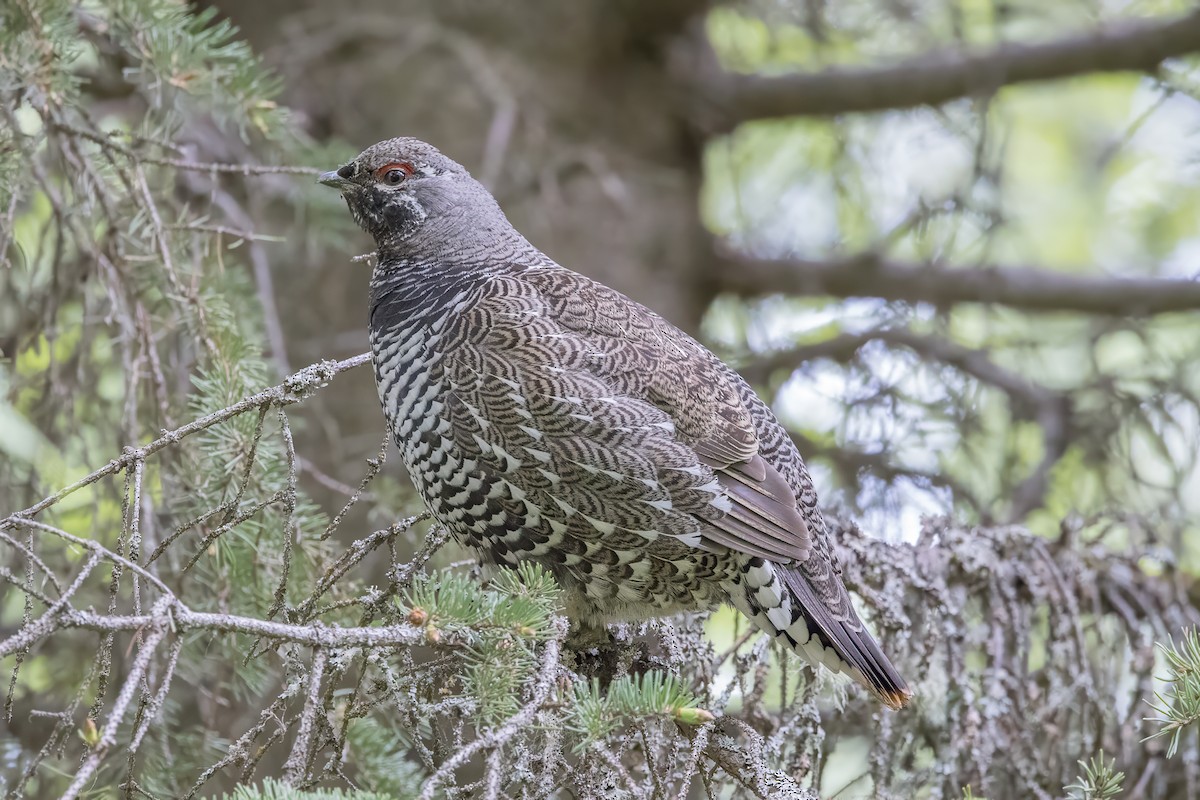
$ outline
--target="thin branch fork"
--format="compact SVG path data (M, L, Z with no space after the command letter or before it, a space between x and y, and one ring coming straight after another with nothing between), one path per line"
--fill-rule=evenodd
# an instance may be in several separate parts
M106 755L117 743L118 730L147 671L155 651L169 629L163 622L159 614L147 617L148 622L153 620L151 631L140 648L98 742L94 747L62 796L62 800L73 800L85 790ZM151 718L147 716L134 737L140 739ZM166 608L170 598L162 598L156 606L156 611Z
M1059 400L1058 393L1031 381L1023 375L1001 366L990 359L987 351L968 347L937 335L920 333L904 328L880 328L860 333L846 333L818 342L772 353L754 361L739 371L750 381L763 382L776 370L795 367L804 362L819 358L830 358L843 363L849 361L867 344L876 341L909 349L925 359L950 365L1035 407Z
M831 358L844 363L851 360L868 342L877 341L909 349L928 362L939 362L953 367L983 383L992 386L1007 394L1015 414L1026 413L1038 423L1042 431L1044 454L1034 471L1014 489L1008 521L1019 520L1041 505L1047 491L1050 471L1063 455L1070 441L1073 412L1070 397L1033 381L993 361L986 350L975 349L936 335L918 333L905 328L882 328L858 334L841 334L825 341L786 350L763 357L740 370L749 381L764 382L775 370L797 367L804 362L818 358ZM865 468L894 477L905 475L949 487L956 495L968 499L975 508L987 517L977 498L962 485L943 476L906 470L872 454L822 446L804 437L792 434L804 452L823 454L843 467L853 469Z
M735 257L716 276L723 290L749 295L773 293L878 298L890 301L926 303L943 308L962 303L995 304L1028 311L1054 312L1061 311L1113 316L1143 316L1200 309L1200 280L1080 276L1025 267L1003 266L954 268L940 263L919 263L894 260L870 251L851 256L824 260L796 258L762 259Z
M829 69L818 72L765 77L725 73L713 76L711 68L697 86L698 95L715 98L721 127L729 129L746 120L801 115L825 115L938 105L961 97L988 96L1004 86L1102 72L1123 71L1154 72L1165 60L1200 51L1200 9L1184 16L1116 25L1091 33L1030 45L1007 43L982 52L945 51L886 66Z

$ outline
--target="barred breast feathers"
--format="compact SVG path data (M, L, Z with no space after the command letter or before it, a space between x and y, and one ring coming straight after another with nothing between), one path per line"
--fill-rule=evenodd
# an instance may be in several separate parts
M595 466L611 481L632 481L659 517L685 512L695 520L673 520L683 540L702 546L762 556L781 563L801 563L810 548L807 528L788 483L759 453L753 422L733 383L724 376L719 361L700 345L618 294L562 268L533 267L505 276L491 276L477 301L458 318L445 344L444 363L456 402L463 404L463 447L500 449L497 457L519 482L555 470L560 492L589 491L579 474ZM629 508L603 510L600 495L590 500L602 515L633 513ZM559 506L588 499L555 497Z
M530 557L546 560L559 576L587 596L592 615L629 618L714 604L724 592L752 620L814 661L850 674L893 708L904 704L910 691L858 619L835 567L811 480L787 433L748 384L701 345L653 313L600 284L549 263L513 265L506 269L376 288L373 327L386 323L391 342L376 349L380 393L414 480L437 517L506 564Z

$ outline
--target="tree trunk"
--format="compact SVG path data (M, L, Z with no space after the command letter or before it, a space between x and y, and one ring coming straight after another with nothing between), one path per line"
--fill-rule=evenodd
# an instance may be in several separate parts
M402 134L425 139L462 163L491 189L518 230L559 263L620 290L694 333L715 291L712 248L697 211L702 141L689 125L681 92L668 73L668 54L673 42L701 24L706 0L603 0L479 2L464 0L361 0L347 13L346 4L301 0L263 0L253 3L215 2L285 81L284 102L301 114L300 122L316 139L340 138L357 149ZM366 350L366 272L349 258L372 247L365 233L350 252L343 242L300 263L271 263L277 304L291 364L346 356ZM320 427L298 432L307 451L322 454L316 465L336 477L359 474L362 460L376 450L384 429L369 371L358 371L337 396L318 398Z
M687 25L699 22L704 1L581 0L565 3L519 0L501 4L459 0L396 3L372 0L356 4L351 15L342 4L272 0L250 4L218 0L218 5L287 81L286 103L308 115L308 129L319 138L335 136L362 147L393 136L410 135L427 140L461 162L492 189L516 227L558 262L621 290L693 331L712 297L709 242L697 213L700 143L689 128L666 68L668 46ZM364 329L364 277L349 280L333 253L329 261L311 265L301 279L276 264L281 306L300 312L287 318L297 335ZM310 324L314 296L338 301L320 304L320 321Z

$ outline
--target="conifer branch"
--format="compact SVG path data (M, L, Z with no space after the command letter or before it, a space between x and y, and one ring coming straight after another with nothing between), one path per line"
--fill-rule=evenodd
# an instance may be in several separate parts
M1102 750L1098 756L1087 761L1078 761L1081 772L1075 783L1065 787L1071 800L1111 800L1121 795L1125 774L1115 769L1115 760L1106 761Z
M1200 631L1195 627L1184 632L1182 640L1178 645L1173 639L1158 646L1166 661L1167 674L1159 679L1167 686L1164 690L1156 693L1154 701L1147 701L1158 716L1146 720L1158 724L1160 729L1146 738L1169 737L1167 757L1171 758L1177 753L1182 736L1186 730L1200 722Z
M270 387L168 432L140 448L128 447L121 456L29 507L0 519L0 530L27 524L28 520L82 488L89 486L189 437L251 410L282 406L302 401L314 391L324 386L336 375L369 362L371 356L366 353L339 361L322 361L300 370L277 385Z
M458 769L468 763L475 754L487 749L501 747L531 723L548 698L557 681L560 667L559 661L561 642L566 637L567 627L565 618L559 617L552 622L553 633L545 645L541 660L541 665L530 701L502 725L480 737L459 750L438 769L423 785L418 800L433 800L438 788L449 781Z

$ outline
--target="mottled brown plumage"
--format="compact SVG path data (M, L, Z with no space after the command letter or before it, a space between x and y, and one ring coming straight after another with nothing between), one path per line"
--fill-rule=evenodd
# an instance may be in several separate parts
M793 444L770 410L740 377L695 340L622 294L556 265L512 228L490 195L460 166L417 139L395 139L376 145L321 181L341 190L356 221L376 239L379 259L372 278L370 330L379 393L390 427L413 481L435 517L458 538L502 566L533 558L551 570L567 592L569 615L583 629L619 619L640 619L731 602L759 626L814 662L848 672L893 708L906 702L910 691L859 620L837 573L810 478Z

